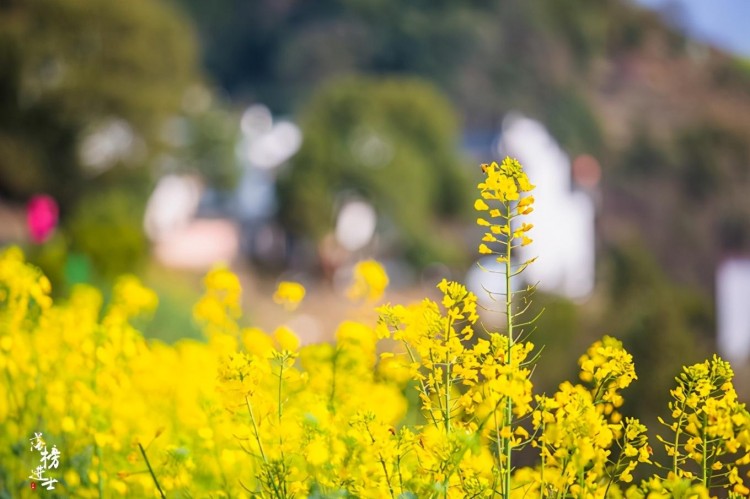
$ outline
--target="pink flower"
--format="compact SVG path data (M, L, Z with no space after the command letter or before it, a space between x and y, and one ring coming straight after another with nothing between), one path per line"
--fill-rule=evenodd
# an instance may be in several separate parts
M44 194L32 196L27 205L27 223L30 235L34 243L41 244L50 238L58 222L58 207L56 201L51 197Z

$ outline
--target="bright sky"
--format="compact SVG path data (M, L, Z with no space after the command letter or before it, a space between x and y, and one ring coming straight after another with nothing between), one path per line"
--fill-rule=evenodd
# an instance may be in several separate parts
M685 23L678 24L687 28L689 34L697 39L708 42L737 54L750 58L750 4L749 0L636 0L637 3L660 10L666 5L675 5L683 9Z

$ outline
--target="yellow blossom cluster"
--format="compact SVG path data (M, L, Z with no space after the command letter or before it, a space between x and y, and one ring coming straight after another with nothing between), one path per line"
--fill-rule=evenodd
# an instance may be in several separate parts
M532 374L540 351L528 340L533 320L527 320L508 281L532 262L515 263L513 249L527 242L530 225L513 222L532 210L531 185L517 160L488 165L475 208L487 212L485 245L505 267L505 328L488 331L480 321L476 296L460 283L444 280L436 286L443 297L410 304L388 304L377 307L377 322L344 321L334 330L332 342L302 346L296 332L282 322L271 332L243 325L241 280L227 269L218 268L205 276L205 293L192 310L206 337L204 341L182 340L170 345L144 338L134 325L158 306L157 296L132 275L118 279L108 300L93 286L76 286L68 298L52 302L49 281L13 247L0 253L0 473L0 497L23 497L30 489L30 472L38 465L27 448L37 432L60 451L59 467L48 470L61 497L204 497L519 498L590 498L747 497L750 459L750 415L733 390L731 366L717 358L683 369L673 390L669 416L660 420L668 431L659 438L669 454L669 463L654 463L646 427L636 419L622 416L623 392L636 378L633 360L617 339L606 337L594 343L579 360L581 385L564 381L552 395L534 393ZM350 298L376 302L387 287L388 276L377 261L357 265ZM281 282L273 299L292 312L306 293L299 283ZM653 476L636 484L634 475L647 466L653 466Z
M357 444L362 431L357 422L365 413L371 417L373 434L389 433L404 416L408 407L402 391L404 381L377 374L375 328L355 322L343 322L336 333L337 342L301 348L296 334L283 324L271 333L241 326L241 288L237 276L223 268L210 272L205 278L206 292L193 309L196 320L203 325L208 341L181 340L172 346L146 339L132 326L134 318L152 313L157 304L157 296L131 275L117 281L107 305L98 289L78 285L67 300L52 303L49 282L15 247L0 253L0 426L0 492L14 497L29 489L31 471L37 466L28 450L29 440L38 432L61 451L59 468L48 470L58 494L73 497L208 497L303 496L312 489L357 491L376 498L380 480L371 470L380 468L367 447Z
M283 281L278 284L278 286L273 296L274 302L283 306L288 310L291 311L295 310L303 299L305 295L305 289L303 285L297 282Z
M205 276L204 281L206 292L194 306L193 315L198 322L203 325L207 333L211 337L214 332L218 333L231 331L235 336L238 332L236 321L241 315L241 287L238 277L226 268L221 267L211 271Z
M605 335L600 341L595 342L579 360L581 368L580 378L589 385L595 403L599 411L607 416L610 421L616 423L620 421L621 415L614 409L622 406L624 400L620 391L626 388L637 378L631 355L622 348L622 344L619 340Z
M482 217L477 218L477 224L488 228L479 247L479 254L495 254L498 261L502 263L508 261L511 248L518 245L525 246L532 243L532 239L528 237L528 232L533 228L533 224L523 223L519 226L513 221L520 216L527 215L533 211L534 196L523 195L534 188L517 160L510 158L505 158L500 165L494 162L488 165L483 165L483 170L486 175L486 179L478 185L480 196L475 202L474 206L475 210L487 213ZM499 245L503 250L498 251L492 249L492 245ZM487 203L497 203L497 206Z
M708 488L723 487L742 497L750 496L750 489L738 470L750 464L750 416L744 404L739 402L732 383L733 371L729 363L715 356L705 362L686 367L677 379L677 387L670 392L673 399L669 406L671 414L668 420L659 417L659 422L667 428L671 434L669 438L659 436L659 440L664 444L672 462L667 468L672 476L692 480L697 479Z
M354 268L354 274L352 283L347 290L347 295L350 299L355 300L364 299L371 303L377 302L383 294L389 283L389 279L387 274L381 264L373 260L364 260L356 264Z

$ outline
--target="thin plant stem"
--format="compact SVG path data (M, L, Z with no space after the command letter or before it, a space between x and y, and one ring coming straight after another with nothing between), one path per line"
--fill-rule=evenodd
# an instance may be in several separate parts
M247 394L245 397L246 405L248 409L250 415L254 433L256 437L256 440L258 444L262 459L267 466L268 463L267 458L260 438L257 425L252 408L250 403Z
M687 398L685 395L680 408L680 416L676 425L675 434L674 448L673 467L673 472L675 476L680 476L678 475L679 453L679 440L682 428L682 424L685 417L685 409ZM690 390L686 391L689 395Z
M512 366L510 366L512 362L513 332L513 325L512 304L513 294L511 290L511 278L512 229L510 226L510 219L508 219L508 234L506 238L505 267L506 313L508 341L506 363L511 367L508 377L508 382L512 382ZM509 437L502 437L502 443L505 456L505 460L501 464L503 478L502 482L503 492L503 498L509 499L511 489L512 451ZM506 396L504 424L511 425L512 419L512 400L510 396ZM505 204L506 213L510 214L510 204L507 200Z
M104 486L102 478L102 458L101 447L96 443L96 453L98 458L97 475L97 482L98 494L100 498L104 498Z
M403 342L408 353L412 363L417 363L416 358L412 350L407 342ZM424 382L424 380L420 379L420 384L422 392L425 396L428 396L427 392L427 388ZM439 425L431 408L430 407L430 416L432 420L434 425L436 426Z
M451 431L451 423L450 419L451 415L450 396L451 383L450 379L451 373L451 369L449 343L453 320L449 319L446 323L446 329L444 337L446 350L445 366L446 376L444 385L445 391L445 403L444 422L446 435L449 435ZM446 473L444 481L444 495L447 499L448 495L449 483L450 475Z
M159 493L161 498L164 499L166 497L159 483L151 465L149 461L145 450L140 442L138 442L138 446L143 457L145 461L150 474Z
M710 478L708 466L708 453L707 449L708 445L707 424L707 416L704 411L702 418L702 430L701 434L702 440L702 482L704 486L708 489L710 488Z
M445 428L446 434L449 434L451 430L450 425L450 390L451 386L450 377L451 373L450 352L448 349L453 320L449 319L446 324L445 338L446 352L445 367L446 371L445 392L445 413L444 417L445 421Z
M390 496L395 499L396 496L391 483L391 479L388 470L387 465L381 453L378 453L378 459L384 472L385 477L389 488ZM376 440L373 435L368 424L365 421L365 428L373 444L375 444Z
M270 465L264 450L262 442L260 437L258 428L256 420L248 397L246 394L245 398L246 404L251 418L251 422L253 427L253 431L256 438L264 465L266 469L270 470ZM276 486L275 482L271 480L271 485L277 497L281 497L281 494Z

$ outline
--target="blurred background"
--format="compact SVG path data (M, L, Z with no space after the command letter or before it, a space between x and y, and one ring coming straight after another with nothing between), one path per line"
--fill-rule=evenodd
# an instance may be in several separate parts
M681 365L700 361L717 350L734 364L741 396L750 400L750 39L750 4L743 0L626 1L560 0L554 2L410 0L260 0L111 2L107 0L0 0L0 245L18 244L52 278L55 294L63 297L74 283L89 282L106 288L118 273L137 273L160 294L160 307L145 333L169 341L199 335L189 312L201 291L200 276L218 262L230 263L244 281L247 323L270 328L285 320L308 342L329 339L337 322L357 312L342 296L354 262L371 256L385 263L392 282L387 301L402 302L435 295L434 285L444 277L465 281L478 294L498 286L476 266L479 231L472 208L481 163L517 156L537 186L534 241L523 256L540 256L525 278L539 285L532 313L544 309L532 341L547 346L534 383L547 392L577 373L576 358L603 333L619 337L634 355L640 382L628 390L629 411L649 420L665 409L668 390ZM281 317L269 298L279 278L299 280L309 293L298 313Z

